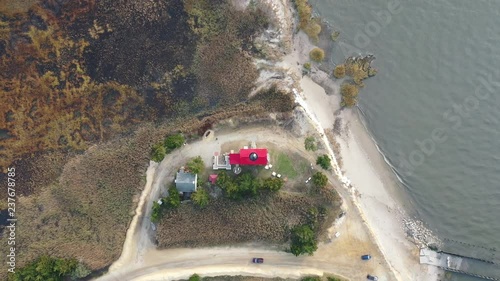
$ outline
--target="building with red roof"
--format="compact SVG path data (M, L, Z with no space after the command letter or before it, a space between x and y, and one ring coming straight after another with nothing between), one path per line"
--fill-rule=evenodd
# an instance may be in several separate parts
M233 153L229 154L229 161L231 165L252 166L266 166L269 162L269 157L268 150L266 149L255 148L247 149L240 149L239 153Z

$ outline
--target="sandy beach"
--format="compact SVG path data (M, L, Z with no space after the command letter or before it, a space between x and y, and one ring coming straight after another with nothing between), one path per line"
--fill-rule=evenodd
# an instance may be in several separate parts
M349 182L343 186L350 191L351 199L358 208L373 237L398 280L438 280L440 273L436 268L420 265L418 255L418 246L408 240L403 220L407 217L403 208L405 195L396 181L396 177L377 149L376 145L362 123L361 117L356 108L340 110L339 82L324 79L329 75L313 67L310 77L304 75L300 81L300 96L305 102L310 111L311 119L316 119L323 129L332 129L336 118L341 118L341 134L336 136L336 140L341 146L340 152L343 164L340 180ZM299 33L294 38L294 51L284 59L284 63L289 67L289 71L299 73L304 62L308 61L308 51L314 47L303 33ZM325 85L329 93L315 81Z

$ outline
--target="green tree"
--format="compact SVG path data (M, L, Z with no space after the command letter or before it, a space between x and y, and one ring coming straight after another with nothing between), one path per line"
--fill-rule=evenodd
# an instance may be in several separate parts
M324 50L323 50L320 48L315 48L311 50L309 54L311 59L314 61L319 62L323 61L325 56Z
M304 142L305 148L306 150L315 151L317 150L317 145L316 141L314 137L310 136L311 137L307 137Z
M179 192L175 186L176 185L171 185L168 191L169 196L165 198L166 207L175 208L179 207L181 202L181 200Z
M312 180L312 182L315 186L319 188L323 188L327 185L328 181L328 179L326 175L325 175L321 172L317 172L313 175Z
M312 70L311 69L311 63L309 62L305 62L307 63L304 63L303 67L308 71Z
M151 157L152 161L158 162L158 163L162 161L164 158L166 154L166 150L162 143L158 143L152 146Z
M9 280L14 281L46 281L44 280L61 281L67 277L77 268L78 262L74 259L66 259L54 258L47 255L42 255L34 261L19 269L17 269L15 274L10 274L8 277Z
M329 156L325 154L321 156L318 156L317 159L316 164L320 165L323 169L328 170L331 166L331 160Z
M342 281L342 279L335 277L327 277L327 281Z
M188 280L189 281L200 281L202 280L200 276L197 274L193 274L193 276L192 274Z
M185 140L183 136L184 135L178 134L174 135L172 135L165 138L164 143L164 147L166 148L167 152L168 153L169 153L175 149L180 147L184 144Z
M217 178L216 183L221 189L225 189L225 185L232 181L232 180L229 176L226 171L221 171L220 173L219 171Z
M262 187L263 189L268 190L274 192L278 191L282 188L284 184L284 180L280 178L275 178L271 177L273 178L268 178L264 180Z
M204 162L200 156L196 156L198 157L193 158L186 164L186 168L190 171L195 174L199 174L204 170L205 166Z
M191 196L191 200L197 205L201 207L202 207L206 206L209 202L209 196L208 192L204 189L200 188L198 188L196 192L194 192Z
M249 196L255 196L260 186L259 181L255 178L249 173L247 172L248 173L244 173L237 177L236 182L238 188L238 192L240 196L240 197Z
M317 249L317 243L314 232L309 225L303 225L302 226L298 226L293 229L292 234L291 252L297 256L303 254L307 254L312 255Z

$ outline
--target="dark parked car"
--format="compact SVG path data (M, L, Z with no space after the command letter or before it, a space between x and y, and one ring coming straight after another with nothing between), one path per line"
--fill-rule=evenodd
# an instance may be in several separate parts
M378 279L378 277L370 275L369 273L367 276L367 279L375 281L379 280Z
M262 264L264 261L264 259L262 258L253 258L252 261L254 263Z
M367 255L369 254L361 256L361 259L364 260L370 260L371 259L371 255Z

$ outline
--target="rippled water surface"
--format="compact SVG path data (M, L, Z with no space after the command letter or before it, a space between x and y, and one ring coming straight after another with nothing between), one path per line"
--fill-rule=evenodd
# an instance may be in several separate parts
M395 166L418 215L423 220L441 237L498 248L496 258L500 261L500 14L500 2L480 0L474 1L461 0L447 1L414 0L310 0L316 11L341 33L339 41L334 47L334 62L338 64L349 51L376 54L375 66L380 70L377 76L367 81L366 88L361 91L360 106L365 113L369 129L391 163Z

